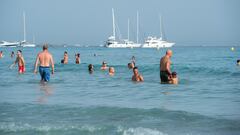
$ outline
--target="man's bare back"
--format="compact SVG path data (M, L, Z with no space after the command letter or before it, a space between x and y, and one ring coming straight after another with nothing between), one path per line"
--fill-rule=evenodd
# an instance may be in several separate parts
M44 52L40 52L38 55L39 60L40 62L40 66L45 67L49 67L49 66L52 62L52 55L47 51L42 51Z
M54 63L52 55L48 52L48 46L46 45L43 46L43 51L38 54L36 59L34 72L37 73L38 62L39 63L40 61L40 67L45 68L49 68L51 64L52 70L52 75L54 72Z

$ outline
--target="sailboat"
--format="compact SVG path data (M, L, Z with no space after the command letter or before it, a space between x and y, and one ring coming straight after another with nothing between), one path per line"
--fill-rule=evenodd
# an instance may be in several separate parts
M130 22L128 18L128 37L125 41L124 39L124 43L125 43L127 48L136 48L141 47L141 44L138 43L138 37L139 29L138 24L139 20L138 22L139 18L138 20L139 16L138 18L138 11L137 14L137 43L133 43L135 42L129 40L129 24Z
M172 43L167 41L163 39L163 31L162 22L162 18L160 15L160 38L150 36L146 38L148 39L145 40L145 42L142 47L143 48L158 48L156 49L165 48L171 47L176 43Z
M23 18L24 32L24 40L20 42L20 46L25 47L36 47L36 45L32 43L30 43L26 41L26 23L25 16L25 12L23 12Z
M126 48L127 47L125 43L119 43L116 39L116 32L115 19L114 10L112 7L112 14L113 28L113 35L109 37L105 44L105 47L110 48Z

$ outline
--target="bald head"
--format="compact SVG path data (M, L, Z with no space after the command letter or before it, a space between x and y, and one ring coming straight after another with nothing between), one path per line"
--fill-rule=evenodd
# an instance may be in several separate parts
M171 51L170 49L166 51L166 56L167 54L170 58L172 55L172 49Z

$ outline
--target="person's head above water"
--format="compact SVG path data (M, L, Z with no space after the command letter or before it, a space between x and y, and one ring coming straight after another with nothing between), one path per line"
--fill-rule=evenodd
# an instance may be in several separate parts
M129 69L133 69L135 67L133 62L129 63L128 62L128 67Z
M238 61L237 59L237 64L240 65L240 58Z
M67 54L67 51L65 51L64 54Z
M88 69L91 73L94 69L94 68L92 64L90 64L88 65Z
M138 67L134 67L133 70L134 75L138 75Z
M114 67L110 67L109 69L109 73L113 73L111 74L115 73L115 71Z
M46 42L43 46L43 50L47 50L48 48L48 44Z
M23 51L19 50L17 52L17 56L21 56L22 52Z
M172 72L172 76L173 78L177 78L177 73L176 72Z
M170 57L172 56L172 49L171 51L170 49L166 51L166 55Z
M104 60L102 63L102 66L107 66L107 64Z

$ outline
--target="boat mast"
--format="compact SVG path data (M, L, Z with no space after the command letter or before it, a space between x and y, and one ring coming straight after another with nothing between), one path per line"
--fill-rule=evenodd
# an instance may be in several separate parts
M23 12L23 19L24 31L24 42L26 42L26 27L25 16L25 12Z
M163 29L162 24L162 16L160 14L160 39L163 40L163 34L162 27Z
M128 20L128 42L129 40L129 24L130 22L128 18Z
M137 42L138 44L138 40L139 30L139 14L137 10Z
M115 27L115 22L114 9L112 7L112 13L113 25L113 36L115 40L115 30L116 32Z

